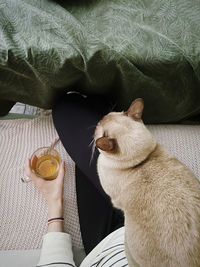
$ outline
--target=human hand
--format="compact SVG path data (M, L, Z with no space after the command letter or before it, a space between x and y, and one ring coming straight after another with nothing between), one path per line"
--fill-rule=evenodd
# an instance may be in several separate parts
M38 190L42 193L46 200L48 205L49 217L56 216L60 216L62 215L62 211L63 191L64 180L65 170L65 166L64 162L61 163L59 172L57 178L53 180L46 180L37 176L31 169L31 163L30 159L27 159L25 171L26 171L26 175L31 179Z

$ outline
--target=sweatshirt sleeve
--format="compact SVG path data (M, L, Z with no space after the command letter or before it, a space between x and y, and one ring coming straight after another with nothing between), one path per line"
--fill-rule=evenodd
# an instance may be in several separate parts
M68 266L75 267L75 264L73 259L72 246L71 238L69 234L61 232L48 232L43 238L43 243L41 251L39 263L38 262L37 267L49 266L52 267L61 267Z

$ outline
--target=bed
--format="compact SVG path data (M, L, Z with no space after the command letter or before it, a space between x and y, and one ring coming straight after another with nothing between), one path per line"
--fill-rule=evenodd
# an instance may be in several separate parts
M200 8L198 0L158 0L77 0L73 1L33 0L0 0L0 114L5 115L15 102L20 102L43 108L51 108L58 95L73 90L86 95L93 94L99 94L111 99L116 110L126 109L134 98L143 97L145 102L144 121L148 123L162 123L177 122L200 114L200 107Z
M144 120L159 142L189 167L200 179L200 128L199 124L200 120L200 10L199 1L181 0L74 0L57 1L49 0L0 0L0 116L6 114L15 103L19 102L46 109L51 109L57 97L70 91L77 91L84 95L99 94L109 98L116 110L126 109L134 98L141 97L145 100ZM31 184L25 185L20 182L20 178L23 174L23 166L26 156L31 154L38 146L48 145L57 134L53 125L51 115L37 117L24 115L9 115L0 118L0 156L3 163L0 168L0 179L1 187L0 202L2 234L0 241L0 267L12 267L14 261L15 267L35 266L39 256L42 236L46 231L46 203ZM71 171L68 181L70 190L69 198L66 190L65 229L72 235L77 265L84 256L76 203L73 162L60 143L57 148ZM13 159L11 164L4 159L3 154L7 155L7 159ZM184 125L189 121L195 121L195 125ZM38 219L33 223L36 214L43 220ZM15 217L19 218L16 224ZM18 145L23 143L22 148ZM8 145L8 136L10 141Z

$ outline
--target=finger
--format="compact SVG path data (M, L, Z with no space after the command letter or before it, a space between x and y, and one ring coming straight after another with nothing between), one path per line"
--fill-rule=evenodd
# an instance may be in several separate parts
M27 158L25 171L27 176L28 176L31 180L36 181L39 179L42 179L38 177L32 172L31 165L31 159L29 158Z
M30 160L31 159L27 158L25 168L26 175L29 177L31 176L31 171L32 173L31 169L30 164L31 166L30 161Z
M63 181L65 173L65 163L66 162L62 161L60 167L58 175L58 179Z

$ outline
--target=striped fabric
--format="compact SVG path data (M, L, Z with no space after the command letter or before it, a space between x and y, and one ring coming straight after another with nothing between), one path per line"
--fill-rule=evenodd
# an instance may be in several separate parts
M121 228L121 229L115 232L111 240L109 240L109 243L105 245L94 260L94 263L92 263L91 267L112 267L110 266L117 267L128 266L128 264L125 253L124 240L124 228Z
M124 239L124 226L123 228L118 229L109 235L96 246L87 256L80 265L80 267L122 267L128 266L128 262L126 258L125 252ZM73 255L71 248L71 239L69 235L65 233L57 232L49 232L44 236L43 245L41 252L40 260L37 267L49 266L56 267L71 266L75 267L76 266L74 262Z

